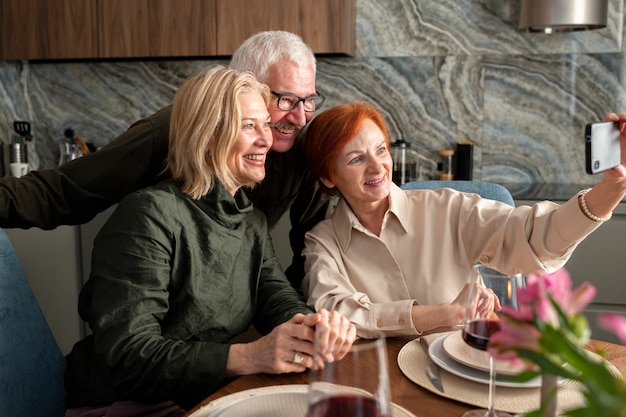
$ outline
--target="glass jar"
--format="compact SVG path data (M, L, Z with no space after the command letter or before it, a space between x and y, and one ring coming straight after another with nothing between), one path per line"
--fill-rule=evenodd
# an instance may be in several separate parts
M392 177L393 182L399 186L418 179L419 172L418 161L419 157L416 151L412 150L409 143L403 140L396 140L392 145L393 170Z
M454 149L443 149L437 152L440 156L439 171L439 180L453 180L454 178L453 165Z

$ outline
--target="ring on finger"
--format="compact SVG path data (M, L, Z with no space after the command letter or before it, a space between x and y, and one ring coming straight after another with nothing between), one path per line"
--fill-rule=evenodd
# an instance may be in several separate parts
M304 362L304 357L297 352L296 351L292 362L296 364L302 364L303 360Z

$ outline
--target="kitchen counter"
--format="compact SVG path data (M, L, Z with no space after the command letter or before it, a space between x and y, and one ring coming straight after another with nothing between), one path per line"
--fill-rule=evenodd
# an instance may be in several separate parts
M502 183L502 185L510 191L515 200L525 200L536 201L549 200L558 202L559 201L567 201L580 190L591 187L591 185L581 184L567 184L545 183Z
M515 201L516 205L531 205L539 201L549 200L559 203L565 202L575 195L581 190L592 187L592 185L586 184L538 183L499 183L503 186L508 189ZM614 214L626 215L626 198L614 209Z

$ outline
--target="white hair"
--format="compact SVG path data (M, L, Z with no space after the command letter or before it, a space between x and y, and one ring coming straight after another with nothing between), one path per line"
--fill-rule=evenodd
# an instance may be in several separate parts
M314 73L316 72L316 59L310 47L303 41L301 37L293 33L285 31L264 31L256 34L245 40L232 56L230 67L238 71L250 71L255 74L258 80L264 83L268 82L268 76L267 71L270 66L276 63L284 61L289 61L294 63L301 67L312 66Z

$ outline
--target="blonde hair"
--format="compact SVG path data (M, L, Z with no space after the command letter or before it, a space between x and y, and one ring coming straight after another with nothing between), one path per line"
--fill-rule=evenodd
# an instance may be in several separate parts
M182 191L194 199L198 199L210 191L217 180L227 189L236 189L243 185L228 167L228 159L241 127L242 117L238 99L242 93L260 93L267 106L270 98L269 88L264 84L260 83L251 72L241 72L219 66L191 75L181 84L174 98L170 123L169 144L167 167L173 178L181 183Z

